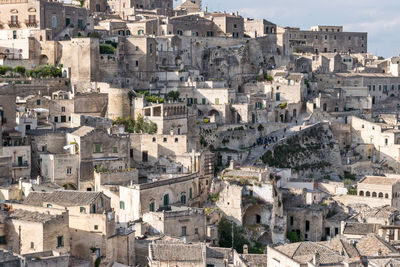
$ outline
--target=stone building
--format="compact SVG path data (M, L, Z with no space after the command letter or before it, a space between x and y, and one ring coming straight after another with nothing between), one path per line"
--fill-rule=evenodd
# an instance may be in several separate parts
M217 27L217 31L216 35L219 36L224 35L229 37L238 38L243 38L244 36L244 21L243 17L239 16L240 15L234 13L230 14L224 13L207 13L205 17L212 21Z
M168 209L156 212L151 212L143 214L143 221L150 226L150 232L158 234L162 234L183 239L187 242L192 242L205 241L206 237L206 217L204 209L193 208L185 207L186 201L186 195L182 195L180 201L182 206L171 206L170 210Z
M30 32L38 32L38 41L58 39L64 39L66 35L68 38L79 35L77 34L87 32L88 26L88 14L87 9L58 2L31 0L27 1L3 1L1 4L4 14L2 23L5 27L2 31L2 35L1 39L23 39L28 37ZM41 60L45 65L44 56ZM50 31L42 31L40 30L50 29ZM39 32L47 33L49 34L42 34Z
M187 206L199 206L202 194L206 195L207 190L200 182L201 177L196 173L195 174L177 175L171 179L166 177L157 181L134 185L128 187L120 186L120 201L123 203L124 209L120 211L120 217L119 219L121 223L126 223L140 219L146 213L151 212L160 211L172 205L182 204L182 200L184 199Z
M32 208L29 206L17 204L10 204L4 206L1 211L4 225L2 237L5 241L1 246L6 247L19 254L23 254L47 251L56 251L65 254L70 252L69 212L61 209L55 211L51 211L47 208Z
M340 26L316 26L307 31L298 28L284 27L286 28L279 27L277 31L279 35L283 35L280 39L284 41L278 44L285 48L285 55L290 51L302 53L316 53L314 54L323 53L367 53L367 33L363 32L343 32L343 28Z
M366 176L357 183L357 195L367 201L378 203L381 203L381 206L386 205L390 205L396 208L400 206L399 200L400 194L400 181L398 178L388 177Z
M285 239L286 229L286 220L283 214L283 206L280 193L277 188L275 180L269 178L270 172L262 169L256 169L246 168L234 169L230 168L225 170L222 175L223 181L219 195L219 199L216 205L227 218L240 225L254 227L258 230L254 234L258 242L265 244L277 243L281 242Z
M264 19L259 20L249 19L245 19L244 24L245 35L246 34L253 38L261 37L270 34L276 34L277 29L277 25L271 22Z
M126 169L130 166L129 147L129 137L122 135L110 135L105 129L97 129L87 126L83 126L73 132L67 134L66 141L68 145L72 145L75 152L78 156L78 164L79 168L78 177L78 183L77 187L84 190L94 190L94 179L93 172L95 169L100 170L107 170Z
M69 214L69 224L71 236L71 255L78 258L88 259L104 257L104 262L118 262L124 264L134 264L134 232L128 229L115 230L115 215L111 208L110 198L100 192L61 191L55 191L50 193L31 192L25 200L24 203L28 205L34 206L68 210Z

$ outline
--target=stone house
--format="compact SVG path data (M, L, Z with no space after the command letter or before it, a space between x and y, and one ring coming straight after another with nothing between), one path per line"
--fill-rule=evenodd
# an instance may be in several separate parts
M234 169L232 165L230 168L225 170L222 175L221 191L215 193L219 194L219 199L215 204L227 218L239 225L257 228L255 235L257 241L266 244L283 242L285 240L286 228L286 219L283 213L283 206L281 193L279 192L274 179L270 179L270 172L266 170L246 168Z
M50 40L60 38L76 36L80 32L85 32L87 29L88 14L87 9L58 2L53 2L33 0L25 1L5 1L1 3L2 9L4 13L2 24L6 26L3 31L5 39L15 39L26 38L26 32L33 32L46 29L50 29L50 34L43 38ZM41 64L45 64L43 57ZM40 42L43 39L41 35Z
M173 178L164 178L157 181L134 185L128 187L120 186L119 195L120 193L120 200L123 205L124 209L120 210L120 217L119 219L121 223L126 223L140 219L146 213L150 212L161 211L172 205L181 204L194 207L200 205L201 193L207 195L206 191L201 190L203 187L200 183L200 178L197 172L192 174L177 175Z
M243 38L244 36L244 21L243 17L239 16L240 15L234 13L230 14L226 13L207 13L205 17L210 20L216 25L218 30L217 31L216 35L218 36L222 36L224 35L229 37L238 38Z
M59 209L55 211L51 211L47 208L31 208L30 206L17 204L7 204L2 207L1 214L3 218L3 225L2 242L1 246L6 247L17 253L22 254L49 251L56 251L64 254L70 252L69 212L65 210Z
M180 36L208 37L217 36L217 30L216 26L213 21L205 17L200 16L196 14L189 14L191 15L186 15L173 17L169 18L168 23L172 25L173 29L173 34Z
M166 103L162 104L153 104L150 106L143 108L143 115L145 120L149 120L157 124L157 133L167 135L171 134L176 135L184 135L188 133L188 109L185 103Z
M392 177L366 176L357 183L357 196L364 201L377 203L382 204L379 206L389 205L397 209L400 205L399 197L400 199L400 179Z
M273 23L264 19L259 20L249 19L245 19L244 22L244 26L245 34L246 34L252 38L262 37L267 35L270 34L276 34L277 26Z
M70 127L71 121L71 115L74 111L74 100L72 94L69 92L59 91L52 94L52 99L49 104L49 122L54 124L56 128L66 128Z
M5 157L11 157L11 169L12 177L13 181L17 181L18 178L23 177L31 177L31 148L29 145L25 145L21 143L20 145L6 145L1 148L2 156Z
M316 26L307 31L298 29L289 27L283 28L279 27L278 31L279 35L284 35L284 37L278 39L283 40L283 44L278 42L278 44L290 51L302 53L316 53L314 54L323 53L367 53L367 32L343 32L343 28L340 26Z
M79 258L86 259L97 258L103 256L105 257L104 262L119 262L125 264L129 263L134 265L134 233L128 229L116 231L115 226L115 215L111 208L110 198L100 192L93 192L71 191L56 191L49 193L35 192L31 192L24 202L27 205L69 210L69 224L71 236L71 255Z
M400 135L400 131L393 126L382 122L378 122L367 120L352 116L351 119L351 133L353 146L358 145L366 145L370 144L374 146L374 150L370 151L367 158L373 161L374 163L380 161L387 165L394 170L399 170L400 166L399 163Z
M123 135L111 135L104 129L97 129L87 126L83 126L73 132L67 134L66 139L68 145L74 145L75 153L78 154L78 164L79 168L78 179L78 188L86 190L94 190L94 169L105 170L127 169L130 165L129 149L130 145L128 137Z
M193 208L185 207L186 200L186 196L182 194L181 199L182 206L171 206L171 209L167 209L162 211L143 213L143 221L150 226L150 232L157 234L162 234L183 239L187 242L201 242L206 240L206 215L204 209Z

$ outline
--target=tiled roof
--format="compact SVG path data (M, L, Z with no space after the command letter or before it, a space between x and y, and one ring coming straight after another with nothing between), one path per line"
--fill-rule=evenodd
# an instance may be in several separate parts
M399 179L393 178L384 177L376 176L367 176L358 183L361 184L370 184L387 185L391 185L395 184L399 182Z
M337 252L342 255L342 253L348 257L352 258L356 258L360 256L360 255L356 248L351 244L350 244L344 239L340 236L336 236L336 237L327 242L326 241L326 245Z
M10 213L8 218L14 220L19 220L33 222L44 223L48 221L50 221L56 218L58 216L54 215L51 215L46 213L42 213L25 210L17 209Z
M374 208L364 213L366 218L371 217L387 218L398 212L398 210L388 205L385 205L385 206Z
M278 251L299 262L304 264L311 261L316 253L319 253L320 257L320 262L324 264L329 264L329 266L342 266L341 264L345 257L341 256L335 251L319 243L309 242L299 242L297 243L288 244L280 246L274 248L278 250Z
M387 242L380 237L375 234L370 234L357 242L356 247L362 256L376 256L380 255L384 256L395 253L400 255L396 248L392 246Z
M204 262L202 245L200 244L195 245L179 244L160 244L154 243L156 244L150 244L151 260L164 262L165 261L174 262L172 261L180 262L178 261L200 262Z
M53 203L58 205L67 206L71 206L88 205L92 203L102 193L100 192L75 191L71 190L61 190L59 191L54 191L49 193L47 192L31 192L25 200L24 203L25 204L37 206L41 206L45 203Z
M207 246L206 251L207 258L221 259L225 259L228 258L231 251L231 249L229 248L210 247L209 247L208 248Z
M255 267L267 267L267 254L242 254L241 256L248 266Z
M94 130L95 130L95 128L87 126L82 126L75 131L70 134L76 136L81 137L86 136L86 135Z
M375 233L376 229L376 225L375 224L371 224L354 222L346 222L343 232L344 234L357 235L366 235L371 233Z

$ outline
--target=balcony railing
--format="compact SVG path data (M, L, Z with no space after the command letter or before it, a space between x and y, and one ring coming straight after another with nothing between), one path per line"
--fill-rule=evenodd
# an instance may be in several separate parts
M20 26L18 21L8 21L8 26L11 28L19 28Z
M25 20L25 25L28 27L37 27L37 25L38 25L36 20L31 21L33 20Z
M25 168L29 166L29 165L27 161L24 162L12 163L12 167L15 168Z

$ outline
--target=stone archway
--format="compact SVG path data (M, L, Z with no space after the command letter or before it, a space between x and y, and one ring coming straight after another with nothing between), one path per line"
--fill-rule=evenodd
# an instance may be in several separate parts
M43 65L48 64L48 57L45 55L40 55L39 60L39 65Z

